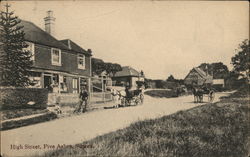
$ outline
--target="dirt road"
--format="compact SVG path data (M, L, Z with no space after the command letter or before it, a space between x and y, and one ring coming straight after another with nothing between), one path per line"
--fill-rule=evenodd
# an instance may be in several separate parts
M2 154L9 156L21 156L40 155L44 152L50 150L55 150L58 144L63 145L76 144L93 138L100 135L121 129L129 125L134 122L141 120L155 118L174 113L181 110L185 110L202 104L193 103L193 96L185 96L177 98L153 98L145 95L145 100L143 105L132 107L127 107L115 109L108 109L100 110L79 115L55 120L48 122L33 125L6 131L1 131L1 148ZM220 96L225 96L227 93L220 93L215 95L216 96L214 101L218 101Z

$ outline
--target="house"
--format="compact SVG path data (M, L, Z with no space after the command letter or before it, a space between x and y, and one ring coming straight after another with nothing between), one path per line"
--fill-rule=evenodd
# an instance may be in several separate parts
M139 81L143 81L144 83L144 78L143 74L142 74L133 68L129 66L124 66L121 71L116 72L114 76L112 78L113 83L117 86L121 86L128 85L131 87L136 87L136 82Z
M52 11L47 11L47 17L44 18L45 22L45 31L40 28L31 22L22 20L20 24L22 26L24 26L25 38L26 43L29 45L26 49L28 49L32 54L33 65L30 74L31 74L30 78L33 82L32 87L44 88L53 89L53 92L62 93L78 93L81 86L87 86L89 89L91 73L91 59L92 53L90 49L86 50L82 48L70 39L58 40L53 36L55 32L54 26L55 22Z
M224 88L225 87L225 83L224 79L213 79L213 86L220 87Z
M184 84L188 86L191 85L205 85L203 84L211 85L213 82L213 77L202 70L200 68L196 67L192 69L187 75L184 80Z

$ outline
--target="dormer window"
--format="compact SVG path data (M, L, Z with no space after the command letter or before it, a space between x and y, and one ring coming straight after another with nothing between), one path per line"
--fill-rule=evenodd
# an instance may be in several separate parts
M82 54L78 54L78 68L81 69L85 69L85 56Z
M30 58L33 62L35 59L35 44L31 42L24 42L29 46L25 48L23 48L23 51L29 51L31 54L31 58Z
M52 48L51 51L51 55L52 65L62 66L61 65L61 50L60 49Z

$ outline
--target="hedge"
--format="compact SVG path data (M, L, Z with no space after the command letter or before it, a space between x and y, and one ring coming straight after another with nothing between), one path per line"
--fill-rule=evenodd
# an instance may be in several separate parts
M48 90L43 88L31 88L11 87L0 87L0 96L1 94L0 101L0 109L2 110L6 110L30 108L37 109L43 109L47 108L48 94ZM27 104L30 102L34 102L34 104Z

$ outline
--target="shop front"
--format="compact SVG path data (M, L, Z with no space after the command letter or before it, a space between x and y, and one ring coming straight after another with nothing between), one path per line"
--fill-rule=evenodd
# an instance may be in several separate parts
M82 76L78 75L74 75L66 73L62 73L44 72L36 72L32 71L30 74L30 77L29 77L32 83L31 83L30 87L33 88L44 88L48 89L50 93L79 93L81 88L84 87L88 89L89 89L89 78L87 77Z

